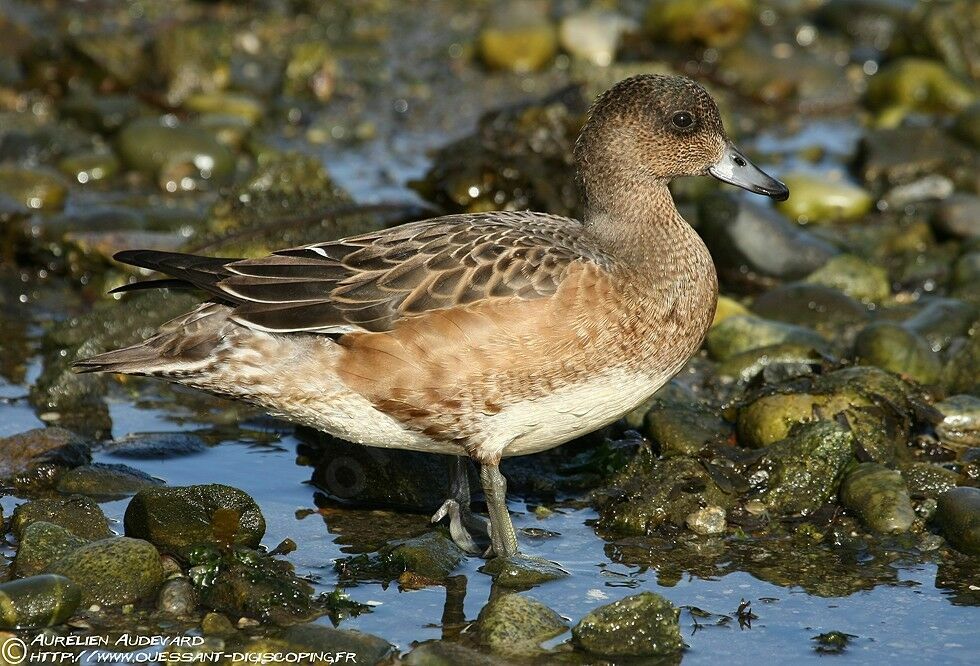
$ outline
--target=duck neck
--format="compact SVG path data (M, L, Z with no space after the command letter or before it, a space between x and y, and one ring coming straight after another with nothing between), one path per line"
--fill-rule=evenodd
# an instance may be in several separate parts
M661 277L681 268L678 254L689 246L695 233L678 212L665 180L633 187L617 189L618 195L601 198L589 197L586 209L585 224L588 231L600 244L605 251L634 270L653 274Z

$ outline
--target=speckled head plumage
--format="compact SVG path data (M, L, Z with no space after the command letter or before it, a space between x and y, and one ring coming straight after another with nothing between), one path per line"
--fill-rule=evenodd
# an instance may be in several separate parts
M639 75L621 81L597 98L575 146L576 163L588 203L594 203L598 192L620 191L625 188L661 185L677 176L712 175L732 184L776 198L785 198L786 188L751 164L732 144L725 131L717 105L708 92L695 81L679 76L657 75Z

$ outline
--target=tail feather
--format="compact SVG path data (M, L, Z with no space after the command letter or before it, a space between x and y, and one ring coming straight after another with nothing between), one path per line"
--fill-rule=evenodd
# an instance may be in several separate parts
M229 307L214 303L203 303L194 310L168 322L160 327L157 333L143 342L76 361L72 366L77 373L110 372L139 375L168 376L186 375L209 363L213 352L229 332L240 327L227 318L231 311Z
M216 286L219 281L233 274L224 267L240 259L235 258L206 257L190 254L152 250L128 250L115 253L114 258L119 262L160 272L170 276L170 279L146 281L124 286L114 292L156 288L199 288L226 301L228 297Z

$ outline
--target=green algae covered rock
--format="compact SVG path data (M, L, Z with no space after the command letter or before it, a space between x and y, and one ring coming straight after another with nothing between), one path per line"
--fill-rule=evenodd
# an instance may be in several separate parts
M907 487L900 473L875 463L862 463L852 470L845 479L841 489L841 499L844 505L856 512L867 527L874 531L882 533L899 533L908 531L916 518Z
M96 603L111 606L127 604L154 597L165 579L159 554L152 544L144 540L125 537L112 537L83 545L50 565L47 572L61 575L71 579L81 588L84 604Z
M61 624L70 617L80 605L82 597L80 589L73 581L63 576L48 574L24 578L14 581L0 584L0 629L34 629Z
M567 628L563 619L554 611L535 599L516 593L502 595L489 602L480 613L479 622L479 635L481 643L487 646L493 653L509 656L532 656L544 652L539 646L544 641L563 633Z
M573 643L579 648L604 657L619 658L665 656L685 648L679 629L679 610L667 599L652 592L644 592L600 607L590 612L572 629Z

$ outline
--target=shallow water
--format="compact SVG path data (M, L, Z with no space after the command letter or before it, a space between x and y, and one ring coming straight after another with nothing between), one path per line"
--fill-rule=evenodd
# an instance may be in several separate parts
M685 663L752 663L760 658L797 661L826 658L815 650L814 636L835 630L855 636L846 649L846 658L866 663L973 663L980 646L980 608L954 605L949 593L937 588L935 564L897 564L895 582L844 597L820 598L795 587L782 588L742 572L708 579L687 575L671 587L659 584L656 571L613 562L607 555L605 542L585 523L596 516L592 510L559 508L546 519L537 519L520 498L510 501L517 529L533 527L560 533L550 539L521 538L523 552L558 562L572 574L569 578L542 585L528 592L569 620L570 626L596 606L646 590L657 591L682 608L681 628L689 648L684 654ZM367 530L378 514L370 511L333 508L322 518L313 497L318 492L309 482L311 468L296 463L297 438L285 428L272 430L267 420L246 421L240 436L223 439L199 454L166 459L142 459L134 463L142 470L172 484L223 483L242 488L258 501L268 524L264 543L269 549L288 536L300 547L287 556L301 574L315 580L318 591L329 592L336 588L338 576L332 564L350 552L331 526L359 521ZM490 594L491 578L477 571L483 560L469 557L457 573L466 583L454 578L452 595L443 586L401 592L396 585L365 583L346 589L353 600L373 606L372 612L342 621L341 626L380 635L406 652L414 642L443 637L443 614L460 610L468 621L475 620ZM166 409L140 407L116 395L110 405L116 438L135 432L213 432L213 422L195 420ZM38 424L27 409L0 404L0 423L5 431L19 431ZM101 505L119 533L127 499ZM742 600L749 602L755 618L741 623L736 612ZM95 461L134 464L133 460L100 452ZM426 530L424 516L410 516L406 522L418 532ZM4 496L1 502L7 515L19 500ZM549 642L554 646L569 638L568 633ZM691 607L713 614L692 616Z

